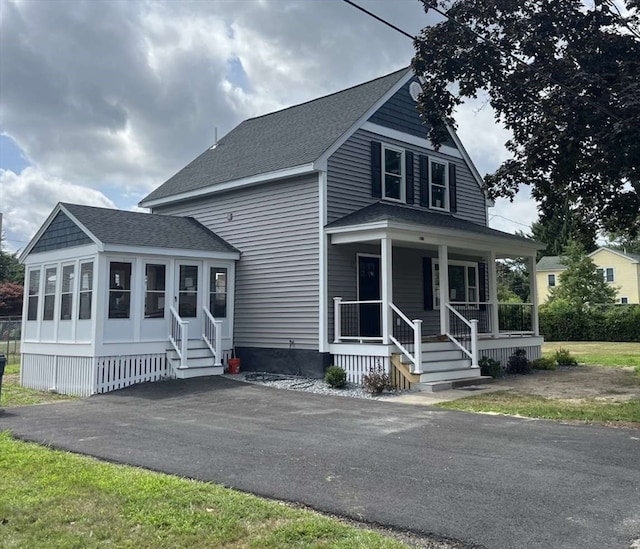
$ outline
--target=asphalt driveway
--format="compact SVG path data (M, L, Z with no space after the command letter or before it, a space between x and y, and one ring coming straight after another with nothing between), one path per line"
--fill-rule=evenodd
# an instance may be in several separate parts
M0 416L0 430L10 430L18 437L114 461L218 483L273 498L305 503L316 509L374 523L453 538L491 548L629 548L640 535L640 431L587 426L446 411L419 406L309 394L268 388L217 377L141 385L80 401L10 409Z

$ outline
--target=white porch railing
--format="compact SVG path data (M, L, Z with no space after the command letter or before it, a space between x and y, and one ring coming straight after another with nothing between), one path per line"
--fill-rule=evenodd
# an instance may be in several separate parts
M187 365L188 328L189 322L181 318L173 306L170 307L171 318L171 322L169 338L171 343L180 359L180 367L184 369Z
M412 321L405 315L392 303L390 304L392 323L392 329L389 335L390 339L413 364L412 373L418 374L422 373L422 320L417 319ZM413 346L413 354L407 347Z
M471 368L478 368L478 319L467 319L452 306L449 304L444 304L449 312L449 329L446 334L448 338L466 354L471 360Z
M382 342L382 300L355 301L343 301L341 297L334 297L334 343L339 343L344 341L373 342Z
M204 312L203 319L203 332L202 336L204 341L210 349L214 356L214 366L218 367L222 365L222 346L221 341L222 321L214 318L206 306L202 308Z

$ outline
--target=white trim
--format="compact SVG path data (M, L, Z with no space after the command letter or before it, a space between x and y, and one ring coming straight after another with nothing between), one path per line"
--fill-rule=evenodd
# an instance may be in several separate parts
M601 251L605 250L621 257L627 260L632 263L636 264L640 263L640 261L634 259L634 258L630 257L624 253L607 247L601 247L588 254L589 257L593 257Z
M480 189L483 189L484 185L484 182L482 177L475 166L471 158L457 134L453 128L447 125L447 129L452 139L458 148L462 158L464 159L470 170ZM485 197L485 202L487 201L486 196L483 190L483 194Z
M465 299L461 301L457 300L455 301L451 300L450 293L450 280L448 276L447 277L449 283L448 294L448 303L453 305L458 304L463 304L480 302L479 295L479 263L477 262L449 259L447 255L447 268L452 265L465 267L464 275L465 283ZM440 263L439 258L433 258L432 263L432 279L433 301L433 310L439 310L441 305L436 305L436 289L435 284L436 280L435 273L437 264L439 272ZM469 287L468 273L467 268L472 266L475 270L475 286L470 286L476 290L476 300L472 301L468 299Z
M615 268L611 266L605 267L596 265L596 272L600 270L603 272L603 278L605 283L611 284L615 283L616 279L616 272ZM607 277L607 273L608 269L612 271L612 280L609 281Z
M491 337L478 337L478 350L501 349L515 347L530 347L542 345L544 341L544 338L540 336L528 336L516 335L512 336L502 333L499 337L495 338Z
M629 298L626 296L620 296L620 304L629 304ZM625 300L627 301L622 301Z
M328 315L329 311L328 304L328 237L324 229L327 219L327 172L323 170L318 173L319 222L318 228L319 248L319 327L318 331L319 343L319 353L327 352L328 344Z
M362 128L369 118L400 89L414 76L412 69L407 69L406 74L402 77L375 103L338 139L314 162L316 169L324 169L330 156L348 140L358 129Z
M172 204L178 202L217 193L236 189L267 182L277 179L283 179L311 173L317 170L313 162L283 169L218 183L207 187L147 201L144 199L138 203L138 207L149 208Z
M435 152L435 147L429 139L416 136L397 130L369 122L365 122L360 129L373 133L382 137L393 139ZM464 159L463 155L457 149L443 144L437 151L445 155L457 158Z
M348 355L371 356L385 356L389 357L398 352L395 345L389 345L369 343L356 344L350 343L330 343L328 346L328 351L333 355Z
M237 260L241 257L239 252L227 252L205 251L171 248L149 247L145 247L125 245L105 245L104 252L110 254L130 254L136 256L144 255L145 256L171 257L183 259L204 259Z

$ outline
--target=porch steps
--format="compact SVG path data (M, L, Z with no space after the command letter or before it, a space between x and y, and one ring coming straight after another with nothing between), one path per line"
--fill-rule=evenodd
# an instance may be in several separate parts
M204 341L200 339L196 340L188 340L186 367L181 367L179 356L173 347L167 348L166 353L167 359L171 365L174 373L178 379L186 379L196 377L215 375L220 375L224 373L224 366L215 367L213 354Z
M422 352L422 372L419 376L419 383L412 382L412 387L432 383L450 383L458 380L475 379L480 378L480 369L471 367L471 361L452 341L432 340L423 343ZM401 359L404 364L410 362L403 354ZM421 390L431 390L426 387Z

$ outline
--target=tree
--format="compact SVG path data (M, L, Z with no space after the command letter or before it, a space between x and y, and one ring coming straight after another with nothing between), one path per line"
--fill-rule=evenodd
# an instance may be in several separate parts
M454 127L453 110L465 100L486 92L498 119L514 136L505 144L512 157L504 162L496 172L485 177L488 196L513 198L521 183L529 184L543 216L549 216L567 201L576 217L600 230L619 231L632 237L640 233L640 81L640 0L595 0L591 3L579 0L422 0L426 10L433 7L449 17L439 24L424 29L415 41L414 71L423 81L418 107L429 128L429 138L438 146L448 138L447 125Z
M575 242L570 242L566 247L562 256L562 262L568 268L559 275L559 285L552 289L549 301L563 300L569 303L581 306L587 304L614 303L617 293L617 289L609 285L604 279L602 275L597 273L595 263L585 252L583 247Z
M497 262L496 265L498 301L502 303L505 302L528 302L530 285L527 264L523 260L515 259L505 259Z
M12 282L5 282L0 282L0 316L18 316L22 314L23 294L24 289L22 285Z
M561 255L568 242L575 241L581 244L588 254L598 248L596 241L596 226L592 223L586 223L570 210L566 204L561 208L539 216L538 220L531 225L531 231L533 239L546 244L546 249L538 251L538 260L543 256L552 256Z
M631 238L623 234L610 233L606 235L608 241L606 246L613 249L636 255L640 255L640 234L635 238Z
M1 249L2 244L0 240L0 282L8 281L22 284L24 279L24 266L19 261L16 253L8 253Z

